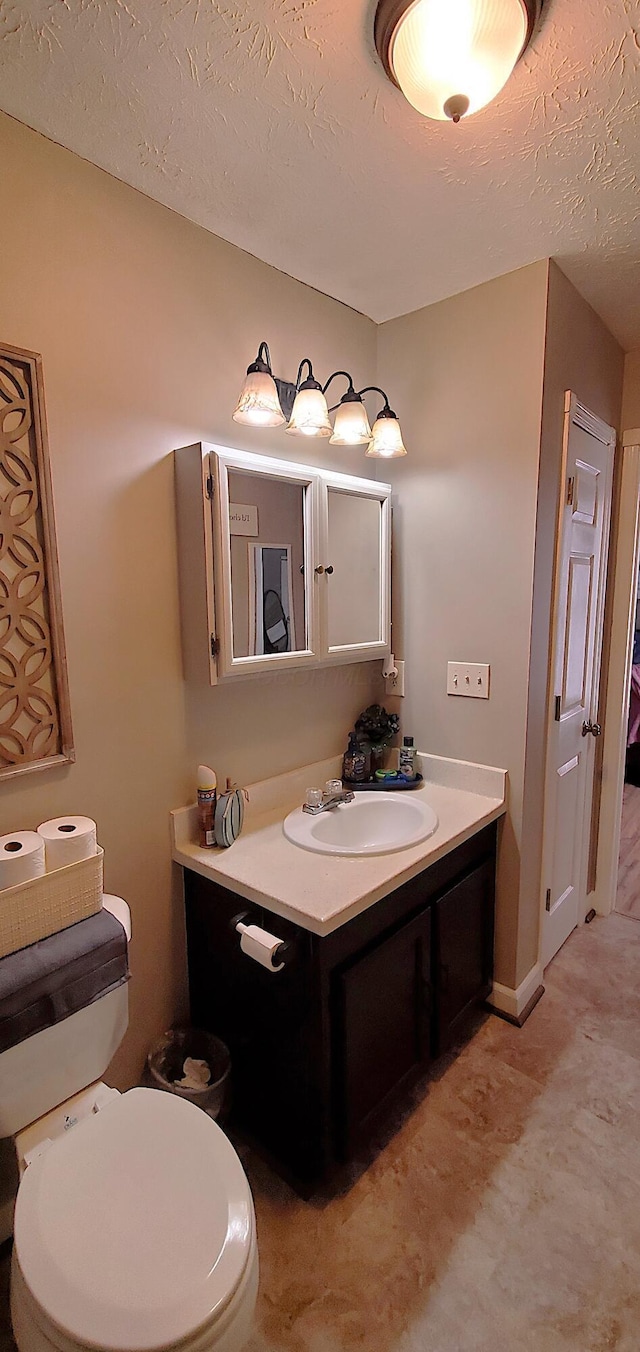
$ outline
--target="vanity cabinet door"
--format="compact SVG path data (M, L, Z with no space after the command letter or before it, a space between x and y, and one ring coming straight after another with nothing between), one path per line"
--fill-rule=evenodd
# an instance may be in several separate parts
M389 1103L425 1066L430 1056L430 1008L431 914L426 910L334 975L333 1006L336 1147L339 1158L348 1159L375 1127Z
M435 1053L439 1054L449 1046L470 1007L488 996L492 985L493 959L495 869L493 860L487 860L448 891L434 905L434 981L435 1003Z

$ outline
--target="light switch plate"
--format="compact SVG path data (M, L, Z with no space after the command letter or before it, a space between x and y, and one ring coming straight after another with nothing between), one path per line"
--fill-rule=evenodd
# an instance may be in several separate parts
M449 662L447 669L447 694L486 699L489 699L490 668L488 664Z

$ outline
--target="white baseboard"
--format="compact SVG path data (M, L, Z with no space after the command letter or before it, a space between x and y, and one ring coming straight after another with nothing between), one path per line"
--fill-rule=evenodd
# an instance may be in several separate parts
M543 983L543 969L541 964L537 963L517 989L509 988L499 983L494 983L493 990L487 1001L501 1012L511 1018L519 1019L536 992Z

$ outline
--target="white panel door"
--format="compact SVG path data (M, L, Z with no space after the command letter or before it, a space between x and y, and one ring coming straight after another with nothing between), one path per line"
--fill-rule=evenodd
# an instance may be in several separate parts
M545 904L542 938L542 964L546 965L587 912L586 893L596 742L600 732L598 709L615 432L580 405L573 395L566 398L564 454L565 472L556 567L552 661L553 679L548 737L543 854L543 884Z

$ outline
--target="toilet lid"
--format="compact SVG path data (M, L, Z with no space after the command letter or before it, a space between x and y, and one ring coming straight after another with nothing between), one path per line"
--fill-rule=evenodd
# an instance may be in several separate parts
M253 1235L253 1209L249 1186L239 1160L226 1136L206 1114L182 1098L150 1089L132 1089L74 1127L30 1164L19 1187L14 1226L16 1257L32 1295L52 1321L79 1344L129 1350L159 1348L180 1340L216 1317L235 1292L248 1261Z

